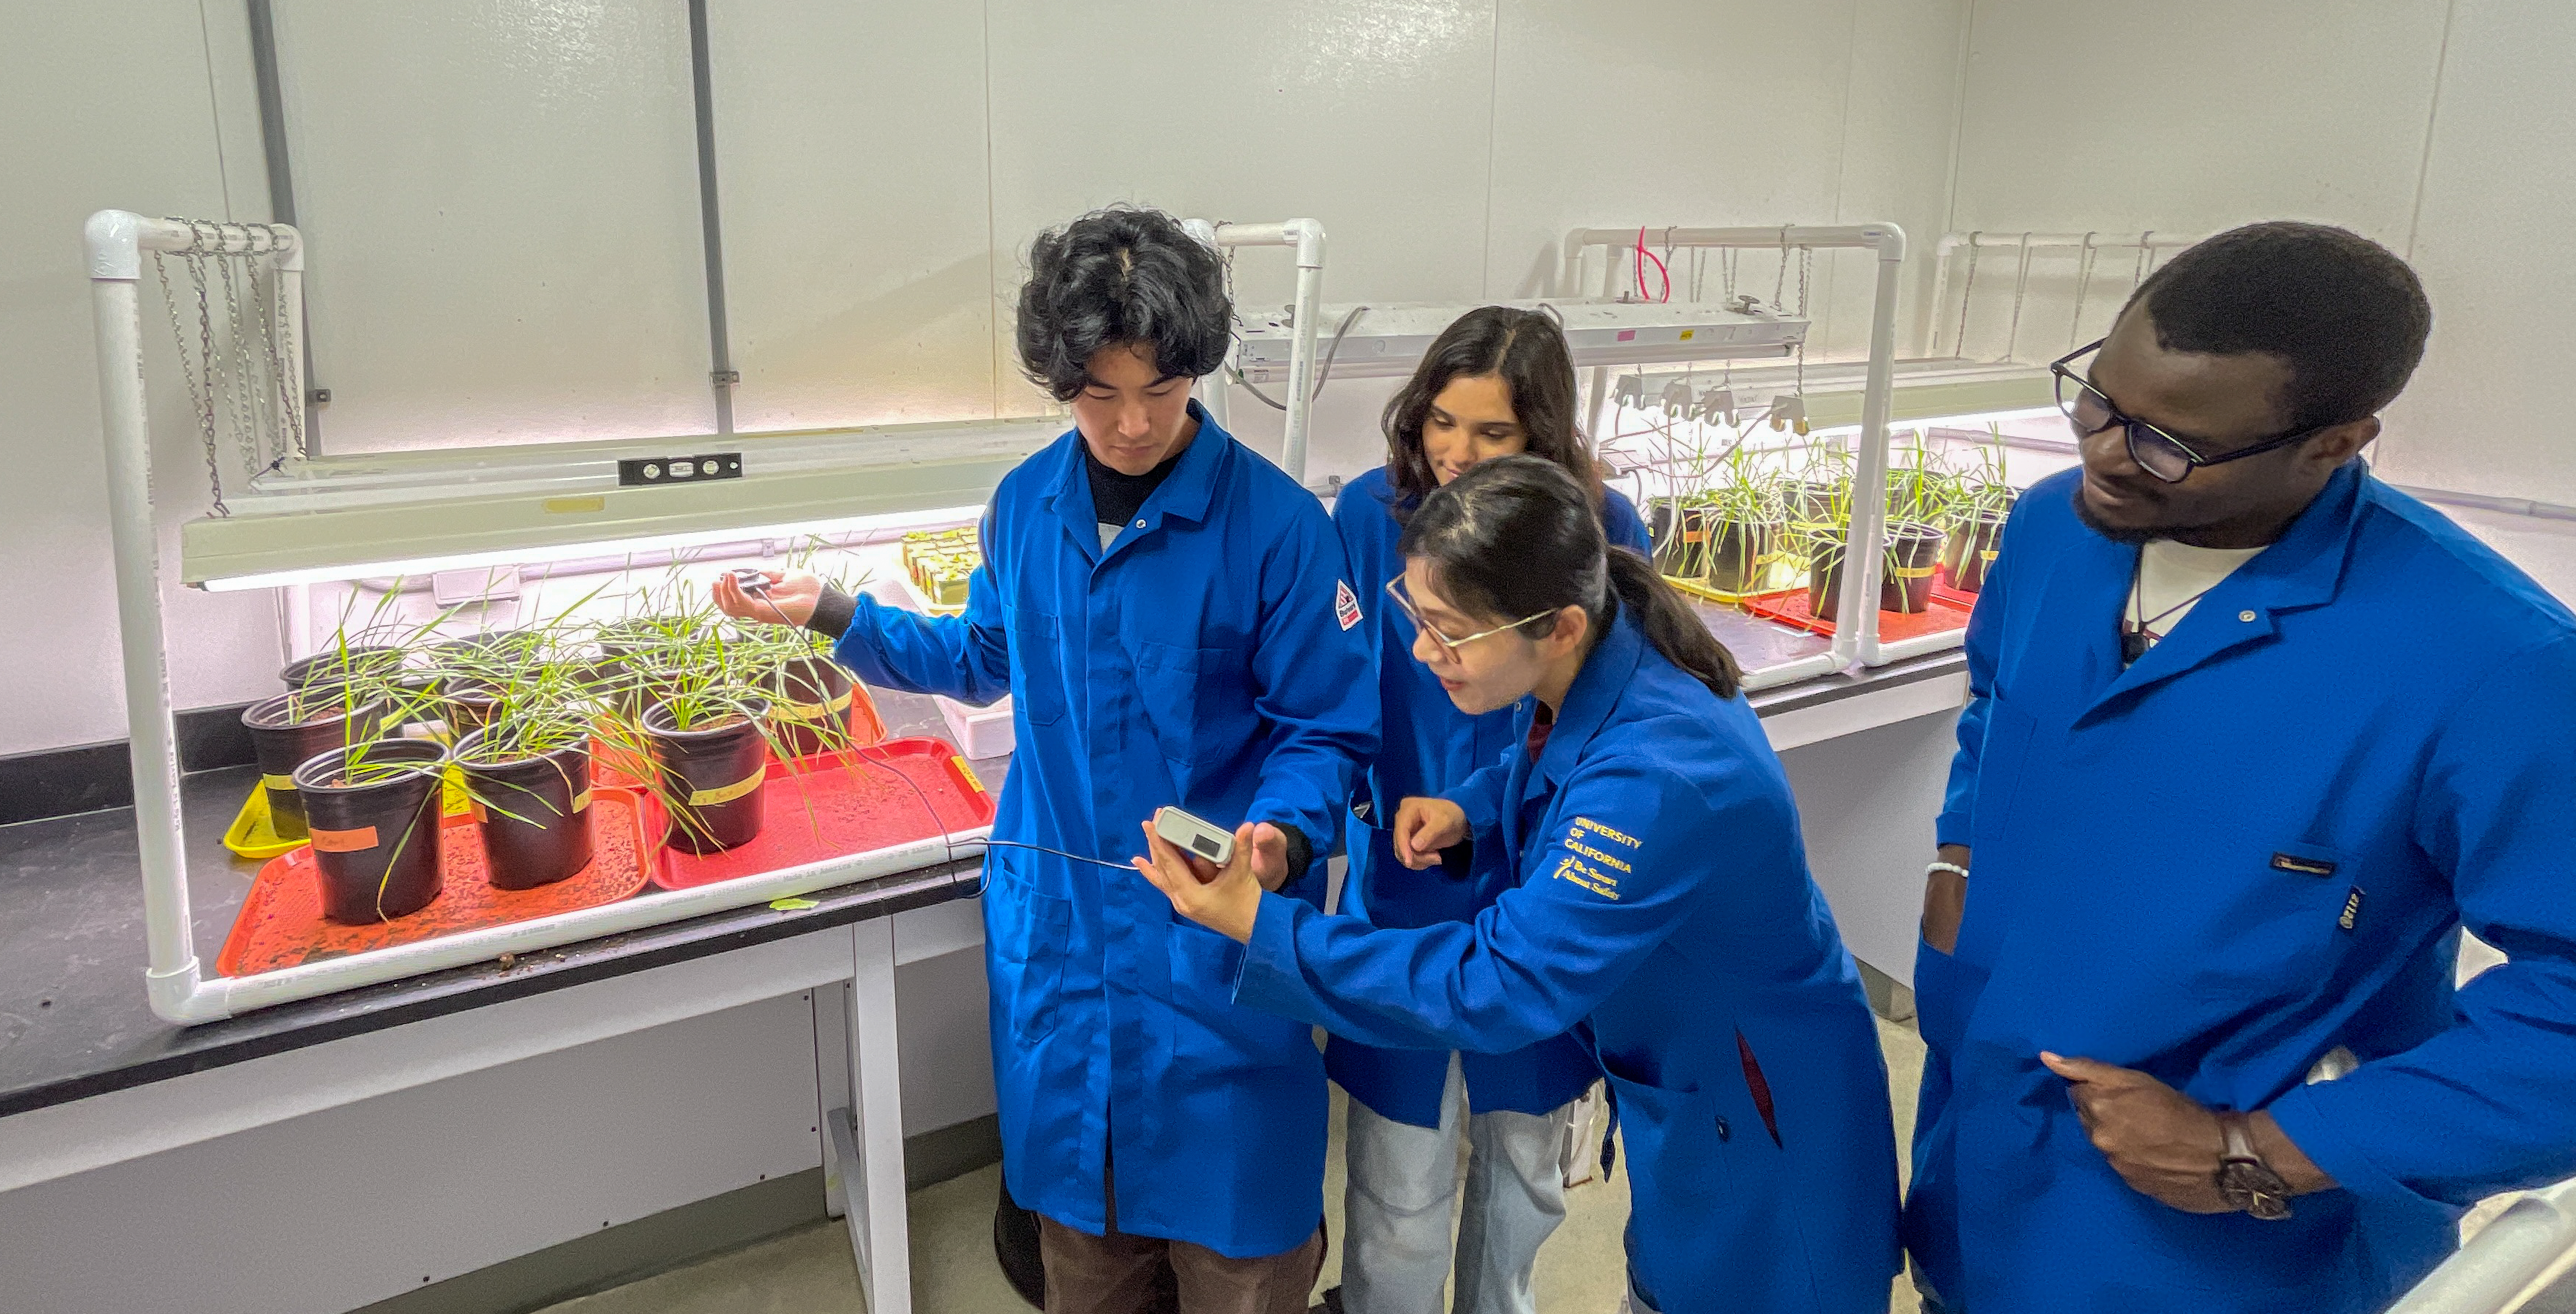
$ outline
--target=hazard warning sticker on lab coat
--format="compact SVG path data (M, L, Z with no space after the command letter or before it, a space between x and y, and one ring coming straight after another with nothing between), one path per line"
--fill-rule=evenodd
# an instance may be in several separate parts
M1347 581L1336 581L1335 613L1341 630L1347 631L1361 620L1362 613L1355 595Z

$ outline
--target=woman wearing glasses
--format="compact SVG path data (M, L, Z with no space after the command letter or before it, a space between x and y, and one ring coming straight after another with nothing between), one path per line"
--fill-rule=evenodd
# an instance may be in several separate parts
M1454 1266L1454 1308L1461 1314L1533 1314L1533 1257L1564 1216L1560 1148L1579 1099L1598 1077L1590 1057L1570 1036L1556 1035L1500 1055L1382 1047L1335 1035L1326 1045L1326 1071L1350 1094L1342 1303L1348 1314L1438 1314ZM1404 569L1397 547L1403 524L1428 494L1487 459L1526 452L1563 468L1598 508L1612 542L1647 552L1647 533L1628 499L1601 486L1588 445L1575 427L1576 379L1567 344L1555 321L1543 312L1487 305L1446 327L1384 414L1387 463L1344 486L1334 518L1357 581L1374 588ZM1435 676L1406 656L1413 632L1383 606L1368 620L1378 655L1382 740L1348 830L1351 869L1340 907L1379 926L1407 928L1470 920L1512 882L1507 853L1463 840L1428 871L1406 870L1386 829L1401 798L1437 794L1494 762L1516 741L1509 705L1476 715L1455 707ZM1460 1186L1457 1149L1463 1126L1470 1150L1452 1265L1452 1212Z
M1791 790L1726 652L1636 553L1607 546L1588 491L1556 464L1518 455L1481 464L1426 497L1401 534L1404 575L1388 589L1415 632L1411 651L1463 713L1520 707L1516 748L1440 796L1401 799L1391 832L1395 858L1419 872L1472 833L1511 862L1511 887L1472 921L1388 930L1265 894L1242 860L1217 870L1149 837L1154 859L1137 864L1181 914L1248 945L1234 999L1374 1044L1508 1052L1570 1029L1609 1080L1631 1172L1627 1243L1632 1306L1668 1314L1714 1311L1884 1312L1896 1268L1894 1155L1883 1062L1855 969L1807 872Z

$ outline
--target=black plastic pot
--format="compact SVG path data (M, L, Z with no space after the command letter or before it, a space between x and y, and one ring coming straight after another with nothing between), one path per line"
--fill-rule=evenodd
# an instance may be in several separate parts
M640 721L653 752L663 801L670 815L666 838L670 844L698 854L736 847L758 836L765 820L763 783L770 754L760 726L767 709L705 729L676 730L668 704L655 704Z
M850 672L822 653L812 653L788 659L773 676L769 684L774 694L769 719L779 749L796 758L849 747L850 712L854 686Z
M1848 507L1840 486L1835 484L1801 480L1788 484L1787 497L1792 522L1809 525L1840 525L1847 517Z
M1778 529L1774 524L1733 521L1712 521L1705 546L1706 582L1713 590L1741 595L1759 591L1765 580Z
M1677 578L1696 580L1704 575L1708 562L1708 534L1714 519L1712 509L1706 506L1685 505L1676 510L1674 527L1675 543L1665 558L1665 572Z
M250 737L263 780L273 831L281 841L301 841L308 835L305 805L293 777L297 768L323 752L376 737L384 704L375 700L353 709L326 689L310 687L301 694L280 695L247 707L240 717Z
M480 732L458 743L454 757L480 810L489 884L503 890L532 889L571 877L591 863L592 841L588 810L591 791L591 756L587 740L541 755L491 760L486 751L487 734Z
M371 678L392 674L402 663L401 649L388 646L363 646L341 649L335 645L290 663L279 671L279 678L288 690L300 690L310 685L346 682L354 678Z
M325 918L341 924L364 925L409 915L431 904L441 892L441 770L449 751L432 740L383 740L367 746L359 783L348 781L346 760L352 748L336 748L304 763L294 774L309 817ZM403 770L387 773L376 768L399 766Z
M1940 556L1945 535L1935 527L1912 522L1899 522L1888 525L1886 565L1883 569L1879 605L1882 611L1914 614L1929 609L1933 584L1932 569ZM1820 546L1811 554L1809 596L1811 612L1820 619L1831 621L1837 613L1845 544L1837 538Z
M460 678L448 678L441 681L438 692L437 706L452 742L461 744L464 739L488 727L502 711L503 699L500 691L479 681Z
M1971 515L1952 530L1945 544L1942 559L1953 589L1966 593L1980 593L1984 574L1996 555L2008 511L1979 511Z

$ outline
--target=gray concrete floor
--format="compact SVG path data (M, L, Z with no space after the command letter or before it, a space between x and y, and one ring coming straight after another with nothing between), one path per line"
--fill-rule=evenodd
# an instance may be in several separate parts
M603 1293L556 1305L548 1314L860 1314L865 1308L845 1228L836 1222L819 1224ZM1007 1314L1026 1309L1006 1284L992 1258L990 1229L999 1169L996 1165L913 1194L910 1215L915 1310L920 1314ZM1619 1307L1624 1271L1620 1237L1628 1207L1625 1176L1572 1190L1567 1220L1539 1255L1535 1281L1538 1308L1551 1314L1608 1314ZM1911 1025L1879 1023L1891 1079L1891 1097L1900 1145L1910 1142L1923 1048ZM1328 1156L1326 1207L1332 1234L1340 1236L1342 1097L1334 1092L1333 1149ZM1892 1288L1891 1311L1916 1314L1912 1289L1900 1278ZM1339 1283L1338 1252L1327 1264L1318 1290Z

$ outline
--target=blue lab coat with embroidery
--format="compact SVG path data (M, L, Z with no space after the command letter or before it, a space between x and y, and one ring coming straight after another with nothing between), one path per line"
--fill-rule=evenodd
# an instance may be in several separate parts
M2378 481L2357 461L2339 472L2283 537L2203 596L2163 641L2123 672L2115 634L2139 551L2096 535L2076 519L2074 472L2032 488L2012 517L1967 634L1971 692L1938 839L1971 846L1973 873L1955 956L1918 948L1915 984L1926 1059L1906 1228L1920 1274L1970 1312L2379 1310L2453 1249L2458 1214L2482 1195L2576 1175L2576 622L2532 581L2436 512ZM2095 1150L2040 1049L2142 1069L2209 1107L2267 1110L2340 1189L2298 1198L2291 1221L2182 1214L2126 1187ZM2513 958L2454 992L2458 930L2464 924ZM2363 1062L2342 1080L2303 1085L2314 1064L2340 1045Z
M1235 999L1371 1043L1510 1052L1571 1029L1608 1077L1631 1175L1628 1247L1633 1279L1665 1314L1884 1314L1897 1265L1895 1151L1881 1050L1855 968L1809 875L1787 778L1745 699L1722 700L1652 649L1625 616L1614 619L1573 683L1537 760L1520 747L1449 792L1479 837L1513 855L1520 882L1470 921L1387 930L1274 895L1264 896ZM1776 1140L1752 1094L1751 1069L1762 1074L1776 1115Z
M992 835L1119 863L1144 849L1140 823L1167 804L1229 826L1246 819L1287 823L1327 848L1357 767L1375 748L1372 657L1362 629L1336 619L1347 576L1339 543L1318 500L1192 406L1200 427L1175 468L1104 551L1076 433L1069 433L1004 477L983 522L983 554L962 617L932 619L864 599L835 656L872 684L983 703L1012 695L1016 748ZM1319 1223L1328 1104L1320 1060L1308 1027L1230 1002L1241 947L1174 915L1166 898L1134 874L1021 849L995 848L986 855L985 917L995 1078L1009 1188L1019 1203L1094 1235L1105 1229L1103 1159L1113 1159L1120 1231L1190 1241L1237 1258L1275 1254L1305 1242ZM1321 900L1322 861L1290 893Z
M1404 928L1471 919L1514 882L1512 856L1494 843L1475 848L1472 870L1461 880L1438 869L1411 871L1395 857L1387 825L1402 798L1440 794L1500 758L1514 743L1515 708L1472 716L1459 710L1429 670L1411 656L1412 629L1388 603L1377 606L1366 622L1378 654L1382 744L1364 782L1365 821L1354 813L1347 830L1349 867L1340 907L1378 926ZM1557 1036L1508 1054L1463 1053L1460 1064L1472 1111L1550 1112L1577 1097L1597 1078L1591 1058L1571 1036ZM1438 1126L1448 1064L1447 1051L1373 1046L1335 1035L1325 1049L1326 1072L1352 1096L1383 1117L1424 1127ZM1359 588L1378 590L1403 572L1394 488L1382 466L1344 485L1334 507L1335 524ZM1629 499L1611 489L1601 512L1610 543L1650 554L1647 531Z

